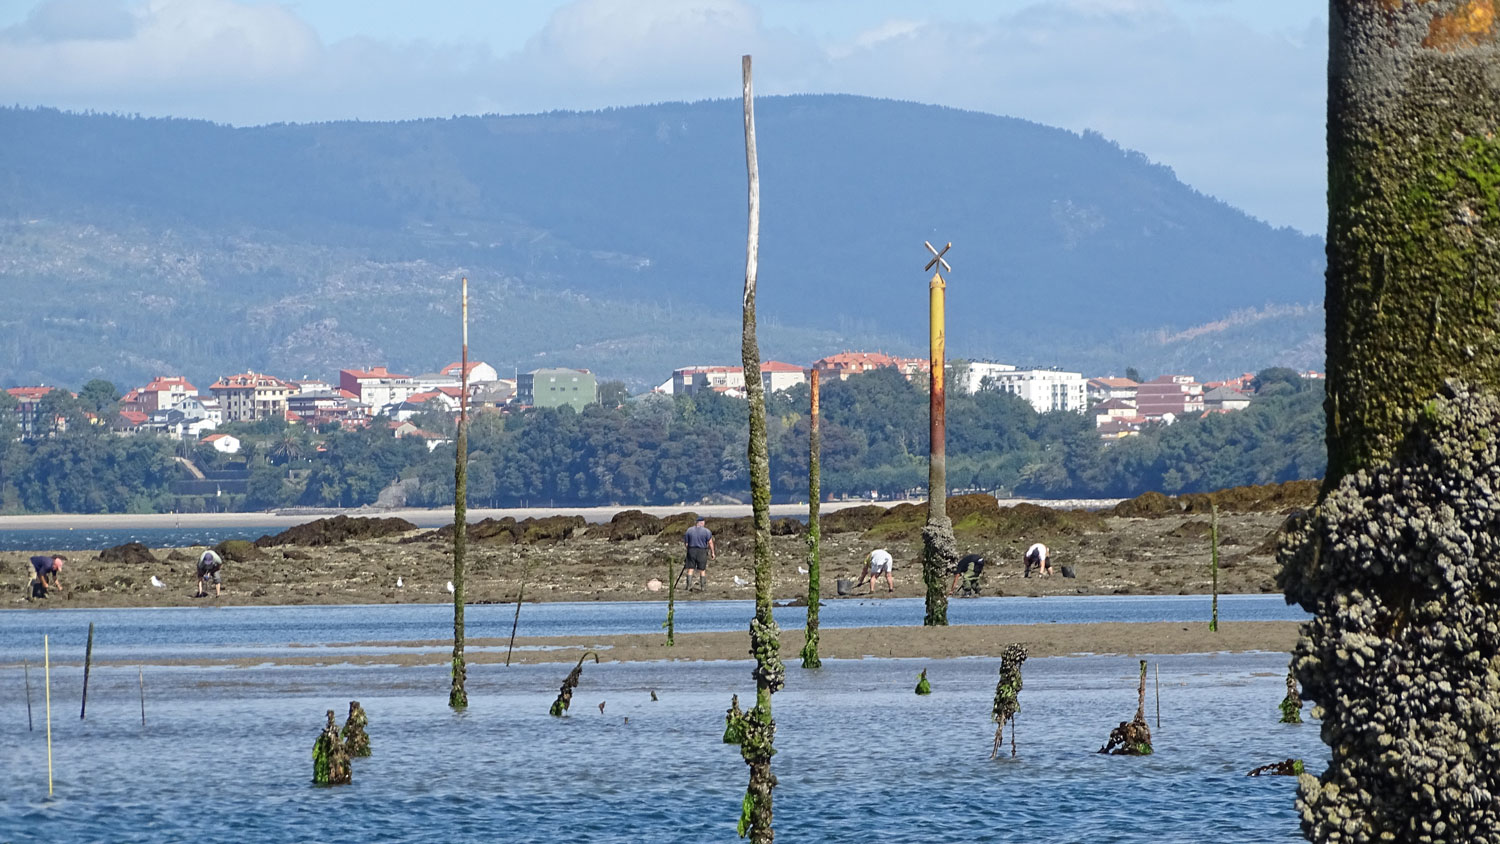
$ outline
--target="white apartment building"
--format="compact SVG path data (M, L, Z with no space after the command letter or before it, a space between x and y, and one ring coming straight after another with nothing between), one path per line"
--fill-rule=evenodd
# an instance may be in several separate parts
M990 388L1007 392L1025 399L1039 413L1058 411L1085 412L1088 406L1087 383L1081 373L1042 369L999 371L989 377Z
M971 394L983 388L987 379L994 383L1000 374L1015 372L1017 368L1013 365L988 361L969 361L965 368L958 368L953 375L953 387L960 392Z

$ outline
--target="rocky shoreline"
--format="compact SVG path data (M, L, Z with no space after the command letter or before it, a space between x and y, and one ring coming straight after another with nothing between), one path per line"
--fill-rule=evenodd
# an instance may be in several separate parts
M987 556L983 595L1205 594L1210 590L1208 507L1220 506L1221 593L1275 592L1274 543L1288 512L1313 502L1316 484L1299 482L1178 498L1149 494L1103 511L1061 510L1024 504L1001 508L990 496L960 496L949 500L961 552ZM465 598L472 603L512 602L523 588L528 601L659 600L667 594L651 587L676 576L681 560L681 532L691 523L692 511L661 516L628 510L601 524L576 516L489 519L470 524ZM222 543L224 594L219 603L230 605L436 603L449 600L446 585L452 576L451 527L425 531L408 522L337 517L295 527L257 542ZM28 556L50 549L0 554L0 607L110 607L194 605L196 549L143 549L144 554L73 552L62 576L65 589L44 601L27 601ZM890 507L854 506L826 514L822 520L823 598L835 597L838 579L855 579L869 550L884 546L895 556L896 597L920 597L920 532L926 505L906 503ZM679 600L748 598L752 574L749 518L711 518L719 551L706 592L678 593ZM782 518L773 535L773 592L780 599L807 595L805 524ZM1026 547L1038 540L1053 548L1055 567L1068 566L1077 577L1022 577L1020 559Z

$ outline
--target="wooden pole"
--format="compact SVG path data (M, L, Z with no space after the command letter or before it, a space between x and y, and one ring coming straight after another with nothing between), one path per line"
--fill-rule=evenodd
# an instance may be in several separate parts
M928 515L922 533L924 542L923 575L925 590L924 626L947 626L948 605L944 577L957 560L957 545L946 509L946 403L945 380L946 340L945 294L946 284L940 269L935 269L929 284L930 374ZM948 267L942 256L952 244L939 251L926 244L934 256L928 267Z
M140 697L141 719L143 727L146 725L146 718L144 698L144 690L143 669L138 665L138 677L140 692Z
M1155 692L1156 726L1159 730L1161 725L1160 718L1160 688L1159 663L1154 663L1155 675Z
M53 765L52 742L50 696L50 654L48 638L44 633L44 683L46 703L46 723L48 770L48 793L49 797L53 795Z
M80 720L85 719L87 696L87 690L91 664L91 657L94 628L92 621L89 626L86 649L85 671L83 679L82 700L80 711Z
M454 544L453 548L454 566L453 586L454 616L454 641L451 664L450 708L461 709L467 707L466 681L466 667L464 655L464 577L466 545L466 479L467 445L468 319L467 278L463 276L461 290L461 328L462 336L460 413L456 438L455 465Z
M513 620L513 626L507 651L506 666L508 667L511 662L511 656L517 631L522 602L524 595L524 589L529 572L529 562L523 569L523 573L520 585L518 589L517 604Z
M1214 502L1211 506L1211 524L1210 528L1211 552L1212 600L1211 619L1209 627L1211 632L1218 632L1218 582L1219 560L1217 506Z
M25 677L26 699L28 714L28 731L34 731L32 708L30 695L29 674L29 661L23 661L23 669Z
M808 598L804 646L802 654L802 668L816 668L822 666L819 654L820 570L820 426L819 370L814 368L809 371L810 399L809 434L809 516L807 542L808 586Z

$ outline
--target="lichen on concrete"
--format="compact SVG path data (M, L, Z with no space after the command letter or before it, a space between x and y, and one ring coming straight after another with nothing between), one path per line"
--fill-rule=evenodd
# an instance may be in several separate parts
M1315 511L1299 520L1282 544L1280 581L1289 598L1316 616L1304 626L1292 667L1332 753L1322 777L1301 776L1298 805L1304 834L1313 842L1500 842L1500 501L1500 399L1451 382L1416 414L1418 422L1392 460L1346 477Z
M1500 384L1500 138L1500 60L1493 0L1336 0L1331 4L1328 123L1329 205L1327 295L1329 483L1391 456L1411 424L1413 410L1451 376L1477 383Z

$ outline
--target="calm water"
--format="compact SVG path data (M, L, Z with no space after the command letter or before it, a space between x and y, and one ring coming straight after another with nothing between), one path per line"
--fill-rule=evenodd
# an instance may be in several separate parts
M95 657L102 659L152 659L166 657L233 657L284 653L286 645L314 646L298 653L361 653L360 642L415 642L451 639L452 607L444 603L372 606L196 607L153 609L69 609L57 608L0 610L0 664L40 659L40 639L47 633L56 659L82 659L89 622L95 623ZM950 601L950 621L955 624L1023 624L1168 621L1205 622L1209 615L1208 596L1078 596L1035 598L981 598ZM602 635L661 632L665 602L526 603L520 614L519 636ZM820 624L827 628L920 625L923 615L922 598L829 600L820 612ZM677 605L674 622L679 632L744 631L753 615L752 601L689 601ZM1305 620L1308 616L1278 595L1220 595L1220 620L1228 625L1240 621ZM466 607L466 634L471 638L509 638L515 608L514 604ZM782 607L775 610L778 623L787 629L805 626L805 608Z
M81 670L53 671L55 797L49 799L40 689L33 690L38 730L27 732L20 670L0 671L0 842L260 841L466 842L470 841L685 842L732 841L747 772L736 749L719 743L729 696L754 694L746 662L589 664L566 720L545 715L565 666L470 666L471 709L459 716L446 709L447 677L443 668L147 668L147 727L141 727L135 668L97 668L90 680L89 720L77 719ZM1112 727L1135 711L1136 661L1126 658L1082 657L1031 660L1025 667L1017 759L988 760L993 728L988 719L997 659L834 661L815 673L789 667L788 688L777 696L776 823L779 840L789 842L1258 842L1299 840L1291 778L1243 776L1253 766L1289 757L1303 757L1314 774L1327 764L1315 725L1277 725L1285 654L1162 656L1161 717L1152 758L1108 758L1094 754ZM367 709L375 756L354 761L355 784L330 790L310 787L310 750L327 708L343 715L351 698ZM927 668L935 693L923 699L911 693L919 669Z

